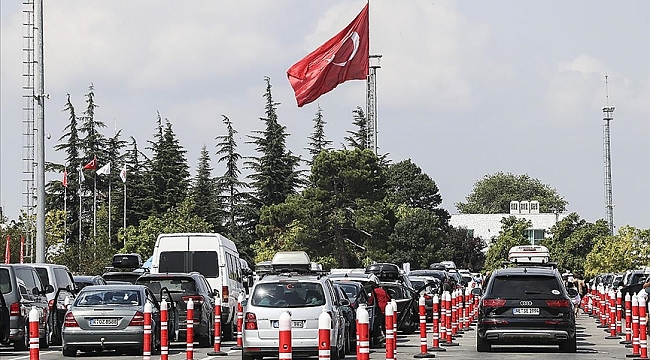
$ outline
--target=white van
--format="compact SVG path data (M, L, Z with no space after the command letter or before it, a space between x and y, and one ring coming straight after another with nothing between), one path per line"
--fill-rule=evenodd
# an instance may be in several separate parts
M222 298L222 333L225 339L233 340L236 329L237 302L240 294L245 294L241 264L238 251L234 242L217 233L178 233L159 235L154 247L152 263L150 271L152 274L161 273L188 273L194 271L201 273L207 280L212 289L218 290Z

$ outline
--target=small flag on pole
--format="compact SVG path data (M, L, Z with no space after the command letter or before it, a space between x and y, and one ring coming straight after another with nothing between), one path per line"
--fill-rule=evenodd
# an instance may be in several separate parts
M106 175L110 174L110 162L109 162L98 170L97 171L96 173L100 175Z
M63 178L62 183L63 187L67 188L68 186L68 178L67 169L64 169Z
M10 262L10 235L7 235L6 240L5 259L5 264L9 264Z
M120 177L124 184L125 182L126 184L127 174L127 166L128 165L124 164L120 172Z
M94 158L87 164L82 168L85 170L93 170L97 169L97 159L95 155Z
M79 169L79 184L81 185L84 181L85 179L83 171L84 168L83 167Z

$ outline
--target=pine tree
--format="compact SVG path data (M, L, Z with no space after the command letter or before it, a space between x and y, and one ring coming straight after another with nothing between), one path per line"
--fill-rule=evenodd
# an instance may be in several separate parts
M256 135L248 136L253 140L249 143L256 145L256 151L260 153L260 157L252 157L246 164L253 172L247 177L252 180L251 185L254 189L254 194L256 198L258 207L282 203L290 195L296 193L296 188L302 184L301 173L297 169L300 161L299 157L293 155L286 147L286 127L279 124L276 111L278 103L273 101L271 90L270 78L264 77L267 85L264 96L266 100L265 117L260 118L266 125L265 131L255 131Z
M368 125L366 115L361 107L357 107L353 112L353 117L354 119L353 124L359 129L356 131L346 131L351 135L345 138L349 146L353 148L357 148L361 150L368 149Z
M122 130L121 129L108 139L106 153L107 159L106 163L110 164L110 174L101 176L102 182L106 187L102 189L102 203L110 207L110 218L108 218L108 210L106 215L111 224L111 228L109 244L117 244L117 229L122 226L123 212L123 203L124 195L122 183L119 177L119 165L124 163L126 155L122 153L122 149L126 146L126 141L120 138Z
M308 150L311 156L311 160L307 163L311 165L318 154L325 150L331 150L330 144L331 146L332 141L325 138L324 127L327 122L323 119L322 110L319 105L314 120L314 131L309 138L310 139L309 146L306 150Z
M222 217L220 213L220 204L217 191L214 180L211 176L210 156L206 146L204 145L201 150L198 161L197 174L192 184L190 192L194 205L192 209L192 213L204 219L211 227L214 232L220 232L222 224Z
M127 153L125 160L127 167L126 183L127 205L127 226L132 225L137 226L141 220L148 218L152 213L153 205L153 201L150 197L151 183L146 176L149 171L146 166L146 161L140 161L140 157L143 155L138 148L137 142L135 138L131 137L130 149Z

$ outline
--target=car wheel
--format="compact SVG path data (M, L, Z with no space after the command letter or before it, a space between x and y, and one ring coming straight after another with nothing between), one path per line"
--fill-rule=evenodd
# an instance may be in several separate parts
M339 352L337 348L335 346L330 349L331 359L332 360L340 360Z
M23 338L14 342L14 350L18 351L22 351L30 349L29 348L30 343L29 338L29 329L27 323L24 327L24 334Z
M255 357L252 355L247 354L242 351L242 360L255 360Z
M223 340L227 341L231 341L235 339L234 328L233 323L235 320L234 318L233 322L227 323L222 323L222 332Z
M560 351L564 352L565 353L575 353L577 350L576 336L567 340L563 342L559 345Z
M39 338L39 347L40 349L44 349L49 348L50 344L50 339L49 335L50 331L48 323L47 325L46 323L45 334L43 338Z
M72 357L76 356L77 350L73 348L63 348L62 351L62 355L65 357Z
M491 350L491 344L488 340L484 339L477 335L476 340L476 346L477 352L490 352Z

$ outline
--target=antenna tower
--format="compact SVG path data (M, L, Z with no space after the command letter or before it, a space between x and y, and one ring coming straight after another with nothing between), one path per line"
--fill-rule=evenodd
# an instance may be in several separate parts
M608 76L605 74L606 92L606 96L607 106L602 107L604 124L604 169L605 173L604 180L605 202L606 212L606 218L609 228L610 235L614 234L613 206L612 199L611 159L610 136L610 122L613 118L614 106L609 106L608 97Z
M33 259L35 231L34 225L34 205L35 195L34 191L35 145L34 127L35 111L34 103L35 101L35 48L34 33L35 7L34 0L24 0L23 21L23 64L22 87L23 91L22 100L22 171L23 175L22 186L22 196L23 200L22 209L27 218L26 221L27 226L25 235L26 239L26 259Z

